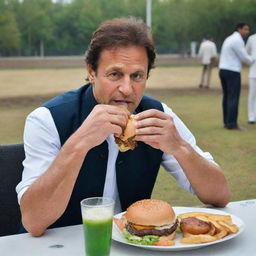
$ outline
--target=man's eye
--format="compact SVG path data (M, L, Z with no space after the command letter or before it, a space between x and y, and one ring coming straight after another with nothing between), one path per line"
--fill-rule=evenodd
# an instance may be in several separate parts
M132 74L132 78L133 80L138 82L144 80L144 74L138 73L134 73L136 74Z
M116 80L120 78L121 75L117 72L113 72L109 74L108 73L107 77L112 80Z

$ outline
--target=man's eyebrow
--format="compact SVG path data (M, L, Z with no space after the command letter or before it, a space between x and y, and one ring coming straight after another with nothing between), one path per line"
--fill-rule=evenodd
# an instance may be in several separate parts
M137 72L142 73L146 73L145 70L141 69L136 70L134 73L139 73Z
M117 71L122 72L122 68L118 66L112 66L108 68L107 67L107 72L112 71Z
M108 72L113 71L123 72L123 68L122 67L113 65L114 66L110 66L109 69L108 67L106 71ZM132 73L139 73L137 72L141 73L145 73L145 70L140 68L139 68Z

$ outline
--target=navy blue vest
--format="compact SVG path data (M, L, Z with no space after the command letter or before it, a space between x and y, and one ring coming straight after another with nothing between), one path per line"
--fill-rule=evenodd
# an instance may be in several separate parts
M150 198L162 159L163 152L155 149L143 143L139 142L137 147L133 151L119 152L116 162L116 177L120 200L123 211L134 202L141 199ZM107 166L108 156L108 145L106 141L100 145L90 150L85 158L74 187L68 206L64 213L51 227L58 227L79 224L81 223L80 202L83 199L89 197L102 196L103 192ZM78 129L97 103L93 95L92 86L88 84L79 89L62 94L45 103L43 106L49 109L54 121L60 137L61 145ZM154 108L163 111L162 103L148 96L144 96L140 104L136 110L137 113L145 110Z

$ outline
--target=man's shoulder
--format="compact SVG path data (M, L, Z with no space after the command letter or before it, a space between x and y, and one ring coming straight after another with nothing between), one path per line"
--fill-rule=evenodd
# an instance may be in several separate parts
M231 36L231 40L234 42L244 42L242 35L238 32L234 32Z
M239 33L237 32L238 33L234 32L233 33L226 37L226 40L225 38L224 42L227 41L234 40L238 38L239 37Z
M215 42L211 41L209 41L209 45L212 47L216 46Z
M249 36L248 41L249 39L252 40L256 40L256 34L252 34L254 35Z
M160 103L160 101L155 98L154 98L151 96L147 94L144 94L142 98L141 102L147 102L156 103Z
M229 36L224 40L223 45L223 46L228 47L237 47L237 45L241 43L242 41L243 43L243 40L241 36L238 32L236 34L235 32Z
M157 109L163 111L163 107L161 102L158 100L148 95L143 95L143 96L139 105L137 109L138 112L140 112L147 109Z
M203 48L209 45L209 43L206 39L206 41L204 41L199 45Z
M215 47L215 43L211 41L206 41L204 45L203 44L203 49L208 50L213 49L211 48Z

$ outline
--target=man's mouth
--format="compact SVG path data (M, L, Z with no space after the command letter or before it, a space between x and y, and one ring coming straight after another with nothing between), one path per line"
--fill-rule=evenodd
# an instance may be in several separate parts
M114 103L118 105L124 105L127 106L130 102L131 104L131 101L123 100L114 100Z

